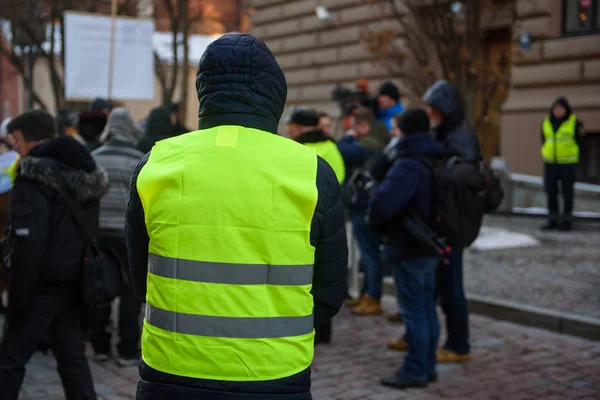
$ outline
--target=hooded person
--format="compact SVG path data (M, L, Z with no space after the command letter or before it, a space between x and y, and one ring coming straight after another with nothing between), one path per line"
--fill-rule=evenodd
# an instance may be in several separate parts
M98 166L83 146L70 136L56 137L55 119L44 111L32 110L15 117L8 125L7 130L14 138L14 147L21 157L12 191L11 244L11 280L6 331L0 344L0 385L4 399L17 399L27 363L36 349L47 338L56 358L66 398L97 399L85 353L84 339L80 323L82 298L81 271L85 249L89 243L82 226L69 207L68 197L79 203L82 210L82 219L88 231L97 232L99 200L108 187L107 173Z
M555 230L568 231L572 229L572 216L574 197L574 185L576 180L577 166L579 162L580 150L583 135L583 124L578 120L569 103L565 97L558 97L553 103L549 114L542 123L541 132L542 143L541 154L544 161L544 185L547 196L547 201L549 213L549 220L542 228L542 230ZM561 216L558 202L558 182L561 182L563 201L563 214Z
M429 117L433 134L438 141L445 145L446 150L451 154L456 154L462 157L465 161L478 166L481 160L480 150L477 138L467 120L460 94L457 88L448 81L441 80L434 83L425 93L422 99L425 105L425 109ZM446 317L447 339L442 349L438 353L438 362L449 363L459 363L471 360L469 337L469 320L468 307L463 286L463 248L454 247L449 257L449 267L437 269L437 278L436 293L443 311Z
M311 368L314 350L314 324L327 322L339 311L345 294L348 252L339 184L334 171L313 149L278 135L278 125L286 102L287 86L283 72L265 43L248 34L225 34L210 44L199 62L196 83L199 101L199 130L168 139L156 144L134 171L126 220L126 228L132 283L141 299L147 300L142 340L142 359L137 400L173 399L234 400L310 400Z
M156 143L162 140L173 137L175 134L171 119L171 115L168 109L163 107L157 107L151 111L144 125L145 131L144 135L139 142L137 146L138 149L145 154L149 152Z
M135 125L127 109L118 107L113 109L110 114L104 131L100 139L104 144L92 153L96 162L108 172L110 183L107 193L100 200L99 239L105 245L111 246L123 263L127 264L127 250L124 230L127 201L130 181L135 167L144 155L136 146L142 135ZM141 304L132 289L123 284L120 293L118 326L120 340L117 346L119 356L117 360L118 364L122 366L137 364L139 357L138 342L140 329L138 320ZM98 361L104 361L108 360L111 347L111 335L106 329L109 324L111 313L111 305L103 307L96 307L89 314L90 340L95 353L94 359Z
M446 145L449 150L459 155L466 161L478 164L481 159L479 144L476 136L473 130L469 125L464 109L463 103L458 89L448 81L441 80L434 83L424 94L422 100L431 121L432 130L435 135L436 139Z

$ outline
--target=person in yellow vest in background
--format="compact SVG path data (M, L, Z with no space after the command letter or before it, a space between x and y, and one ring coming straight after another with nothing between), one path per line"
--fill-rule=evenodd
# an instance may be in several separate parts
M314 148L318 156L322 158L333 168L339 183L343 182L345 177L345 167L343 158L336 145L322 130L318 128L319 122L319 114L314 110L306 108L298 107L293 109L292 113L286 120L290 138L309 147Z
M296 107L292 111L291 115L286 118L287 125L290 138L309 147L314 148L318 156L325 160L333 169L340 184L345 180L345 168L344 161L339 151L335 142L325 133L321 124L321 115L315 110L300 107ZM331 339L332 329L331 321L315 324L315 344L325 344L330 343Z
M553 230L570 231L572 227L572 215L574 199L574 188L579 160L581 140L583 136L583 125L573 112L566 98L560 97L553 102L549 117L545 118L542 124L542 144L541 153L544 163L544 184L547 197L549 216L548 222L543 226L541 230ZM561 182L561 190L563 198L563 212L560 216L558 201L558 182Z
M340 309L345 293L348 252L339 184L331 167L317 155L314 149L277 135L277 129L287 96L286 80L272 53L264 43L248 34L225 34L209 45L199 63L196 82L199 101L199 130L157 142L134 171L126 219L126 230L132 283L139 296L147 302L142 337L142 358L137 400L173 399L234 400L309 400L311 366L314 350L314 323L329 321Z

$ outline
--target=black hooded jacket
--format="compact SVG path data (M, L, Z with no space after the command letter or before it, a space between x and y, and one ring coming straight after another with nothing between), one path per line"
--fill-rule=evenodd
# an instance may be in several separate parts
M105 171L98 167L86 149L72 137L61 136L34 147L20 162L12 193L12 227L11 282L9 297L10 310L16 315L27 310L35 293L70 284L80 277L85 240L61 193L66 184L66 191L79 202L86 213L89 230L97 229L99 205L99 200L108 188L108 177ZM64 177L64 184L60 176Z
M156 142L166 139L174 136L174 128L171 122L169 110L163 107L158 107L151 111L145 125L145 133L144 135L137 145L138 150L139 150L145 154L149 152Z
M549 114L550 121L554 132L557 132L562 123L568 119L572 114L573 112L570 104L566 98L561 96L556 99L552 104ZM576 126L575 139L579 147L583 146L582 145L582 133L583 125L578 119ZM554 116L552 111L555 105L559 104L565 108L567 112L564 117L559 119ZM542 123L541 134L541 141L543 145L545 140L543 129L543 125Z
M263 42L247 34L227 34L209 45L200 61L196 83L200 102L199 115L199 126L201 130L223 125L234 125L257 129L275 134L286 101L287 87L284 75L271 52ZM329 165L321 158L315 158L317 165L316 187L318 192L318 200L312 222L310 239L316 250L312 290L315 322L326 322L337 313L343 301L346 283L348 251L344 226L344 212L340 198L340 188L335 174ZM273 381L251 382L216 381L175 376L157 371L142 362L140 373L142 380L138 387L137 400L177 399L232 400L310 400L310 368L295 375ZM144 213L136 185L137 178L148 158L148 154L134 171L126 220L126 230L129 252L130 270L134 287L141 299L145 299L149 240L145 223ZM252 170L240 171L252 180ZM264 159L269 160L269 154L263 154Z
M426 91L422 99L424 103L431 106L441 112L444 117L443 122L433 130L437 140L442 141L450 151L461 155L466 162L479 163L481 158L479 144L477 138L467 120L460 95L458 89L448 81L440 80L435 83Z

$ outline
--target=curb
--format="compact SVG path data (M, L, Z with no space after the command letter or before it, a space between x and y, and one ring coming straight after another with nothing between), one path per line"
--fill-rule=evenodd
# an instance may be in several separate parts
M600 341L600 320L595 318L574 315L567 313L549 309L508 301L473 295L468 295L467 297L469 304L470 312L520 324L539 328L563 334L576 336L596 341Z
M570 335L596 341L600 341L600 319L590 317L574 315L568 313L530 305L487 297L475 295L467 295L470 313L478 314L501 320L543 329L561 334ZM384 277L384 294L394 295L393 281L391 277Z

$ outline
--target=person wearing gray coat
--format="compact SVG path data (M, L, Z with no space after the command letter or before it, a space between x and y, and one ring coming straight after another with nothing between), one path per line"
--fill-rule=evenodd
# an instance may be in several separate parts
M136 127L128 111L124 108L116 108L111 111L105 128L100 138L103 145L94 151L92 155L98 164L102 166L108 173L110 182L107 193L101 198L99 222L100 230L99 237L103 244L111 247L123 263L124 271L128 271L127 251L124 227L130 180L134 169L144 154L135 147L143 135ZM136 365L139 359L138 345L140 328L138 323L141 304L128 284L124 281L120 297L118 326L120 338L117 348L119 356L117 362L120 366ZM90 313L90 337L97 361L104 361L108 360L111 348L111 337L106 328L110 321L111 307L95 308L93 313Z

